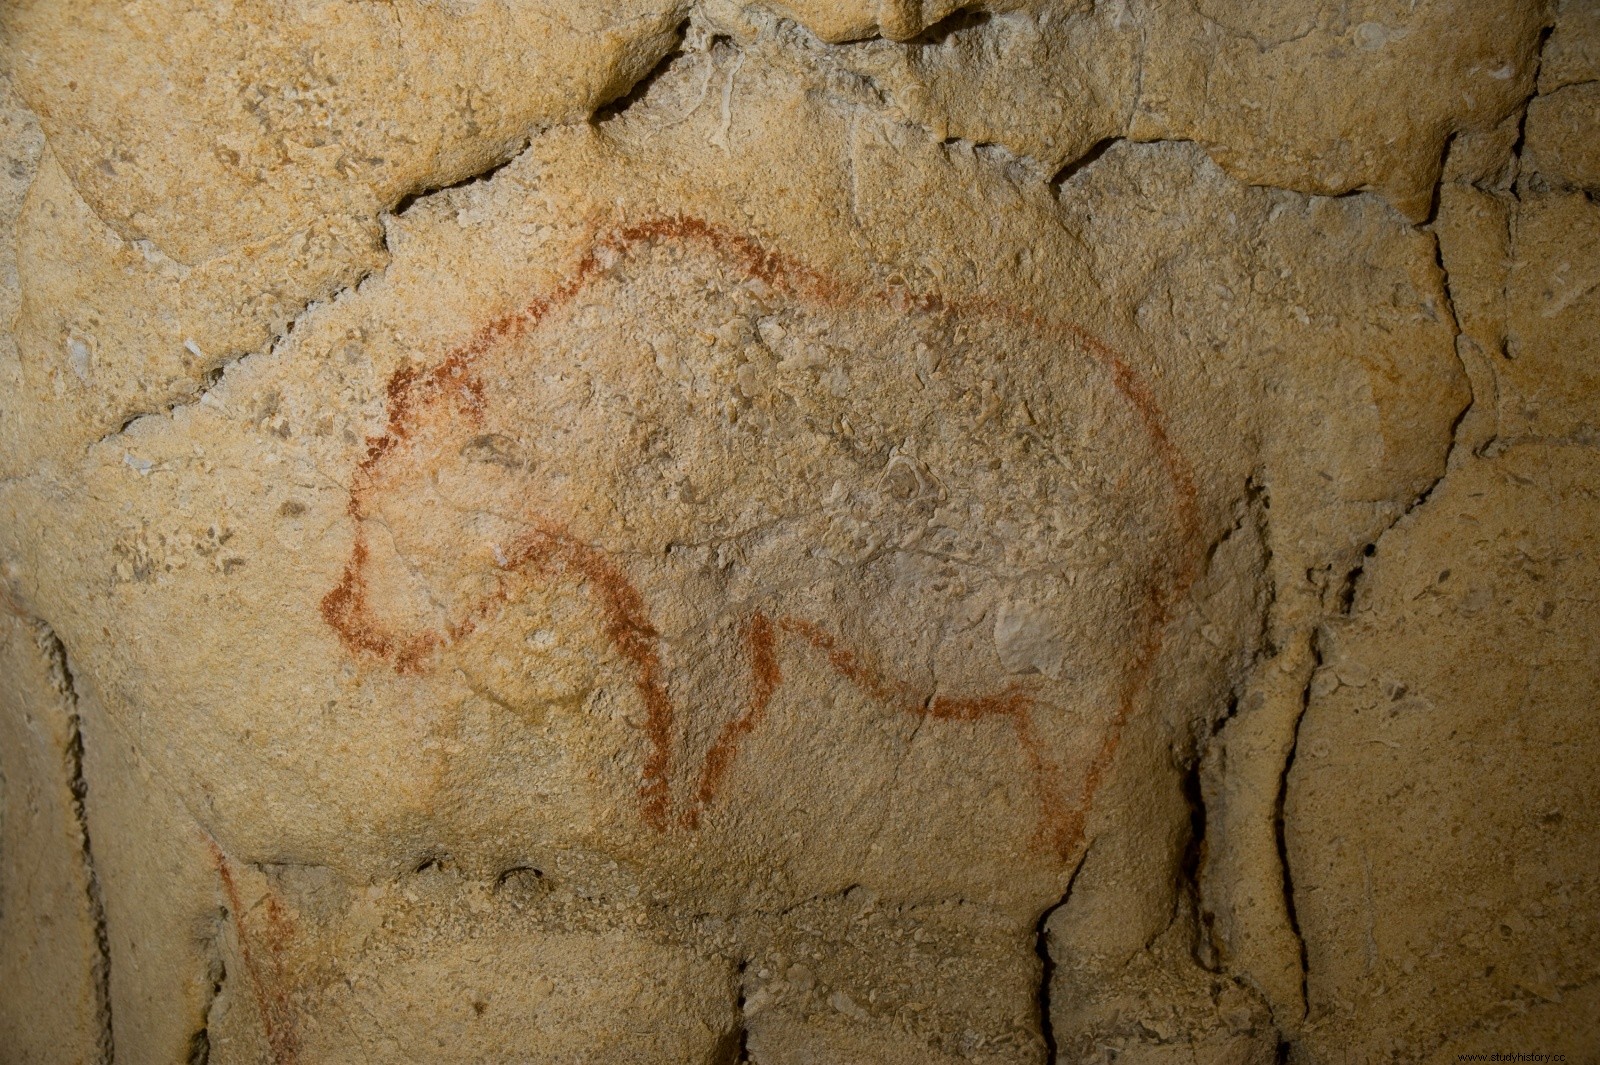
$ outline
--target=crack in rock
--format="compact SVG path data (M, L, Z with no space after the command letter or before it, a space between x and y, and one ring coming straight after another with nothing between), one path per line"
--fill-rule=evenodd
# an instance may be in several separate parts
M81 857L86 879L89 910L93 924L96 955L92 973L99 1026L97 1046L102 1062L114 1061L114 1042L110 985L111 957L102 889L95 864L88 815L88 785L84 772L84 741L75 679L66 648L54 629L45 622L33 619L36 640L51 664L53 682L67 710L68 740L65 755L74 816L81 838Z

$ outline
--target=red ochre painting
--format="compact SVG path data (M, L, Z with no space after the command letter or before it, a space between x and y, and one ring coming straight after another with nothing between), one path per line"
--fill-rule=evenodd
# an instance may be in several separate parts
M760 728L792 655L813 654L864 696L886 707L937 722L1007 721L1031 773L1038 811L1036 844L1067 862L1084 841L1085 819L1130 717L1143 697L1176 605L1193 581L1199 557L1196 492L1190 467L1167 433L1162 413L1148 385L1117 352L1080 328L995 302L851 287L740 234L693 217L673 216L617 225L593 238L564 282L485 325L431 366L402 368L386 383L387 421L381 434L370 438L351 479L348 513L355 522L353 543L341 577L320 603L322 615L350 653L383 661L402 675L427 674L440 651L472 635L507 600L513 579L563 583L581 592L614 652L626 664L644 709L639 810L645 824L658 831L692 831L714 803L746 737ZM731 269L792 301L818 307L855 306L889 314L1000 321L1091 362L1143 429L1159 465L1181 549L1144 578L1138 637L1130 647L1107 724L1077 789L1070 792L1057 758L1048 750L1034 719L1040 706L1022 685L1009 681L962 697L922 696L909 684L888 674L868 655L808 618L753 612L742 621L742 640L749 687L742 711L724 724L700 766L679 770L692 774L689 798L674 810L672 749L676 714L668 669L649 604L624 568L605 550L579 539L560 523L530 515L518 540L498 555L496 583L441 626L418 630L384 620L370 603L371 555L366 526L387 465L406 461L408 444L425 421L457 419L467 431L481 425L485 404L484 368L506 344L534 334L555 310L570 302L612 266L647 248L675 243L695 246L716 255Z

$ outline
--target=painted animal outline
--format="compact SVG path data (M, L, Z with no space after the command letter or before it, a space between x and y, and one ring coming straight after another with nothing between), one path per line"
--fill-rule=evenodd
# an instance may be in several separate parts
M386 385L387 419L383 432L369 439L351 481L348 509L356 531L340 580L320 603L323 617L352 654L381 659L402 674L426 673L436 652L468 636L508 597L510 575L567 580L586 588L608 642L632 668L634 686L644 706L646 749L639 792L642 819L653 829L694 828L715 799L745 737L759 727L783 678L779 655L780 636L821 655L833 671L876 702L935 720L1003 719L1011 723L1032 772L1039 803L1038 841L1066 862L1084 838L1085 817L1120 741L1124 725L1146 689L1174 609L1193 581L1198 562L1199 525L1192 471L1166 430L1162 414L1149 387L1118 353L1082 329L990 300L948 300L936 294L910 295L900 289L848 293L841 283L740 233L681 214L620 224L595 236L565 283L485 325L430 368L403 367ZM825 305L866 304L904 313L920 312L1005 321L1087 355L1103 372L1142 425L1171 488L1173 515L1183 546L1178 556L1147 580L1139 636L1132 649L1109 724L1086 772L1075 803L1067 801L1060 767L1047 753L1033 721L1034 700L1013 683L983 696L920 698L906 683L889 678L812 621L757 612L744 620L744 646L752 686L747 708L723 726L701 767L689 807L674 817L670 792L671 754L675 710L667 689L668 676L647 605L633 582L607 553L552 522L537 522L495 561L501 572L494 591L478 598L465 612L438 629L403 633L383 624L367 601L370 554L364 523L384 465L403 452L424 409L444 402L471 425L482 423L485 394L475 367L496 345L527 335L615 263L640 248L670 240L707 247L749 277L784 295Z

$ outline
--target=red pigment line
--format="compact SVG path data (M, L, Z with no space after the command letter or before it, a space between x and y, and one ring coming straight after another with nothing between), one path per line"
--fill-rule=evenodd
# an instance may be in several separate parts
M973 721L992 716L1022 717L1026 715L1034 701L1013 685L993 696L958 698L936 697L927 705L924 715L937 720Z
M1147 688L1164 642L1164 631L1175 603L1185 595L1198 575L1202 538L1197 489L1190 463L1168 434L1164 415L1147 381L1105 342L1075 324L1048 319L1028 310L998 305L992 301L974 301L972 306L992 316L1023 322L1038 332L1070 338L1091 355L1110 375L1114 387L1137 413L1171 484L1183 542L1181 561L1166 577L1166 587L1152 587L1149 592L1150 614L1139 651L1130 662L1118 699L1118 704L1095 757L1090 762L1076 809L1060 831L1062 853L1075 849L1084 837L1086 815L1117 751L1127 722Z
M1056 851L1064 862L1075 844L1065 826L1069 815L1065 808L1060 766L1044 754L1044 746L1034 727L1031 711L1035 701L1014 684L994 695L977 697L920 699L906 682L885 680L881 674L864 666L856 655L838 646L832 635L810 621L785 616L779 623L784 631L795 634L826 656L834 671L877 701L898 705L902 712L938 720L975 721L993 716L1010 719L1029 764L1040 806L1040 825L1035 838Z
M622 228L602 237L582 256L572 276L548 296L536 297L515 311L491 321L427 372L408 366L395 371L386 386L386 426L380 436L370 437L357 471L347 510L358 522L351 553L338 584L321 600L321 614L349 649L390 661L399 673L422 674L438 649L467 635L506 594L503 585L442 633L429 631L400 636L388 630L371 612L365 571L370 556L360 519L366 516L366 500L382 464L412 435L414 423L424 407L453 394L461 414L474 424L481 420L485 392L471 366L496 344L519 337L542 322L551 310L573 300L605 268L603 252L621 256L641 244L673 238L700 240L740 264L747 275L779 290L823 300L833 298L838 288L815 271L744 236L733 234L694 217L657 218ZM672 713L660 664L639 594L602 555L577 553L577 541L564 537L566 562L597 586L607 610L607 632L615 648L637 667L636 686L645 702L650 746L640 792L647 820L658 828L665 826L669 802L668 777Z
M1145 378L1130 366L1116 350L1082 326L1047 317L1029 309L1002 304L991 298L974 298L947 305L936 295L930 298L939 309L1007 321L1023 326L1036 333L1064 339L1081 348L1110 375L1113 386L1137 414L1161 462L1175 495L1175 508L1191 549L1198 547L1200 524L1197 508L1197 494L1192 468L1167 431L1165 417Z
M1079 837L1073 830L1076 811L1066 804L1065 788L1059 763L1047 755L1045 744L1036 732L1031 713L1017 713L1012 719L1020 745L1028 761L1039 796L1040 816L1035 835L1035 845L1055 854L1064 863L1069 861L1079 842Z
M481 419L484 397L483 384L470 369L493 345L519 337L541 323L551 311L575 298L603 269L601 251L624 255L639 244L673 238L699 240L740 263L748 275L785 292L807 291L816 299L829 300L837 297L838 287L808 267L780 253L768 251L752 239L723 230L698 218L680 217L656 219L628 226L601 237L581 258L570 278L548 295L539 297L479 328L467 342L451 350L441 362L425 372L411 365L395 370L385 387L387 420L382 434L367 439L348 507L352 517L365 517L365 497L382 462L412 435L412 418L423 405L451 392L457 396L461 412L475 423ZM353 649L389 659L404 658L416 664L443 641L420 646L382 637L361 604L366 588L359 574L366 561L364 549L359 560L353 555L341 584L324 602L324 616Z
M1066 839L1071 850L1085 838L1087 814L1119 747L1126 724L1147 688L1164 642L1164 629L1170 618L1170 600L1177 597L1171 591L1181 584L1186 589L1193 579L1191 565L1181 572L1169 589L1152 588L1149 594L1152 615L1143 640L1131 662L1119 694L1117 708L1103 738L1099 750L1088 766L1080 792L1080 800L1073 809Z
M796 635L825 655L831 667L837 674L853 683L874 700L888 704L909 699L916 702L906 685L888 683L879 675L863 667L853 652L839 646L832 635L815 623L802 619L786 616L778 622L783 631Z
M746 632L753 683L750 705L743 713L725 725L717 740L707 752L692 806L684 815L684 825L692 830L697 827L702 811L712 802L744 736L750 733L761 721L782 678L776 652L775 631L767 614L757 613L749 621Z
M920 700L911 686L903 681L885 679L881 673L864 665L854 653L840 646L832 635L813 622L785 615L778 623L782 630L798 637L826 656L835 672L851 682L876 701L892 705L898 703L901 712L943 720L970 721L992 716L1016 716L1028 713L1032 700L1013 684L995 695L963 698L937 697L928 701Z
M1083 839L1083 817L1115 754L1126 721L1146 687L1161 646L1172 603L1192 585L1198 560L1199 524L1192 470L1166 432L1164 417L1147 384L1113 349L1080 327L985 299L950 303L936 294L913 295L897 288L867 296L904 312L951 313L1004 319L1074 344L1107 371L1114 387L1137 413L1173 487L1175 508L1187 547L1185 563L1151 591L1149 628L1128 670L1110 727L1087 773L1079 809L1066 813L1056 763L1047 758L1029 714L1030 700L1012 687L994 696L917 702L904 682L890 682L861 666L855 656L814 623L785 617L779 625L826 655L833 669L874 699L946 721L1005 716L1013 721L1039 786L1048 836L1063 857ZM594 240L564 284L486 325L427 372L406 366L392 375L386 389L388 419L383 434L370 438L357 470L348 510L359 520L382 464L407 440L422 409L450 396L469 424L481 421L485 393L471 366L495 345L527 333L637 246L673 239L700 241L736 263L746 275L780 291L830 304L847 299L842 286L798 261L701 219L674 215L622 226ZM667 824L673 710L647 610L637 590L603 552L551 527L524 537L519 554L505 569L529 566L548 576L554 567L569 571L597 593L609 642L635 668L635 684L646 707L647 755L640 792L646 822L661 830ZM387 660L401 673L424 673L439 649L468 635L508 593L504 580L445 630L396 635L374 618L367 600L365 530L358 521L354 544L340 581L321 601L322 615L350 650ZM730 767L741 739L759 724L780 680L770 621L761 615L749 630L754 688L750 708L726 727L708 754L686 823L694 824Z
M338 632L348 648L390 661L399 673L417 673L443 640L435 632L424 632L398 638L373 617L368 600L365 570L369 555L363 526L358 525L354 542L339 583L321 600L321 612L325 621Z
M516 541L504 569L515 571L527 566L544 576L559 568L574 574L598 598L604 633L615 650L634 666L636 688L646 709L645 730L649 743L640 792L644 818L653 829L665 830L670 806L669 771L673 712L657 644L658 634L649 620L647 607L639 591L601 549L590 546L561 531L547 528L533 531Z
M551 311L571 301L606 270L603 252L622 257L641 245L672 239L698 241L738 263L747 275L785 293L809 295L822 303L839 299L841 287L817 271L780 252L767 250L754 240L699 219L680 215L653 219L621 227L599 237L578 262L571 277L546 296L536 297L520 308L495 319L478 329L470 340L449 352L443 361L426 372L408 366L395 371L386 387L388 417L384 433L367 441L367 452L358 469L367 474L411 433L408 420L418 406L452 389L469 394L462 407L469 413L482 411L482 384L469 373L471 365L493 345L519 337L542 322Z
M269 988L257 964L245 920L245 911L227 859L215 841L207 839L208 844L237 928L241 955L256 1000L266 1039L275 1065L294 1065L297 1059L298 1039L294 1024L294 1016L286 994L281 989ZM269 922L274 928L268 942L268 949L280 953L288 934L287 924L275 897L269 894L267 900Z

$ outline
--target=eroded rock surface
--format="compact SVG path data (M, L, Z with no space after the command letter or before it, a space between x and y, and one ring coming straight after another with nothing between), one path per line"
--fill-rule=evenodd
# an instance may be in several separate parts
M688 4L20 5L8 11L0 555L8 615L0 924L9 966L66 1003L54 1028L8 1000L0 1015L27 1060L761 1062L1330 1061L1349 1048L1394 1061L1525 1037L1582 1053L1592 951L1594 756L1584 745L1595 645L1582 590L1593 578L1594 21L1585 5L1491 4L732 4ZM1507 857L1466 893L1463 870L1486 850Z

